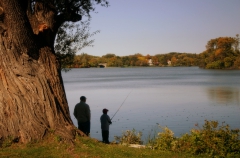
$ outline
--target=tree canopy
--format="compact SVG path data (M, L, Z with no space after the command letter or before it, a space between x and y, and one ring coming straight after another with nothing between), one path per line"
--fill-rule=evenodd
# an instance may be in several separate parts
M239 69L240 65L238 64L239 62L240 53L239 48L239 36L237 33L236 37L221 37L209 40L207 43L206 48L206 50L199 55L201 60L200 67L206 68L209 69L235 69L233 68Z
M139 53L133 55L125 56L118 56L112 53L101 56L103 57L93 56L89 55L85 53L78 55L74 58L74 62L65 66L70 67L80 68L87 67L97 67L101 63L106 63L108 67L117 67L140 66L198 66L202 68L211 69L240 69L239 37L237 33L236 37L219 37L208 41L206 46L206 50L199 54L194 53L190 53L172 52L165 54L148 55L143 55Z
M74 64L74 60L76 53L85 47L90 46L94 46L92 45L94 41L95 40L89 39L89 38L96 34L100 32L101 31L96 31L92 33L89 32L89 29L90 21L88 20L79 23L66 22L59 28L55 42L54 49L56 54L60 61L61 65L61 69L62 69L66 71L70 70L66 68L70 67L68 66Z

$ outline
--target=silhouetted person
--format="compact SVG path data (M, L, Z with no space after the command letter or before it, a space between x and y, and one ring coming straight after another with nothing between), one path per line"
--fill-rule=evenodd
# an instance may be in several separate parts
M88 136L90 132L90 119L91 117L90 108L88 104L86 104L86 98L85 96L81 96L80 98L80 102L75 105L74 111L74 115L78 122L78 129L80 130Z
M102 135L102 141L105 143L109 144L109 125L112 124L110 117L107 115L108 109L103 109L102 113L103 111L103 113L101 117L100 118L101 123Z

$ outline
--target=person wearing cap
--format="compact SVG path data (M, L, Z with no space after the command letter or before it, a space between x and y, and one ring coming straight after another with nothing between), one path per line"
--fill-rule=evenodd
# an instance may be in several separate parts
M110 117L107 115L108 109L103 109L102 111L103 113L101 117L100 118L102 133L102 139L103 143L109 144L109 125L112 124Z
M81 96L80 98L80 102L76 104L74 109L74 113L73 113L78 122L78 129L80 130L88 136L90 132L90 121L91 115L90 108L88 104L86 104L86 98L85 96Z

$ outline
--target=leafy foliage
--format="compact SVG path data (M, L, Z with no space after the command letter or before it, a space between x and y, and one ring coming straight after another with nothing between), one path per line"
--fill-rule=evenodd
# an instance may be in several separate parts
M143 142L141 140L142 133L140 132L137 133L135 129L131 130L133 131L128 130L122 133L122 136L114 136L115 140L116 141L121 143L119 144L142 144Z
M238 155L240 154L240 129L231 130L229 126L223 122L221 126L217 121L211 121L205 120L205 124L201 128L196 124L197 129L192 129L190 134L183 134L180 138L174 137L174 133L169 129L167 127L163 127L159 126L162 130L154 141L153 143L152 139L149 145L154 149L165 151L181 152L185 152L193 154L207 154L213 157L222 157Z
M65 67L73 67L77 68L82 67L97 67L101 63L106 63L108 67L120 67L143 66L158 66L162 67L169 66L199 66L200 68L213 69L240 69L240 60L239 41L239 37L237 34L236 37L221 37L211 40L207 43L206 50L199 54L189 53L171 52L167 54L157 54L151 57L149 54L145 55L145 56L139 53L133 55L125 56L118 56L114 54L107 54L100 57L96 56L92 56L84 53L80 55L74 56L74 64L69 64ZM169 64L168 61L172 61ZM151 59L151 63L149 62Z
M31 18L30 23L34 17L36 21L31 23L32 27L35 28L35 25L38 24L42 28L40 32L44 32L45 39L50 39L48 40L42 40L52 47L54 42L54 46L55 52L61 63L61 68L65 70L72 65L73 65L74 55L83 48L88 46L92 46L93 40L88 39L100 31L96 31L92 33L89 33L89 26L91 17L90 13L95 12L96 5L99 5L107 7L109 6L109 2L106 0L57 0L27 0L24 4L27 8L28 17ZM35 30L35 34L39 34L38 29L33 29ZM48 28L52 34L46 33ZM83 17L87 18L87 20L82 22ZM47 36L52 36L51 38Z
M239 69L240 69L240 55L239 58L238 56L234 62L234 68Z
M106 0L70 0L72 1L66 0L51 0L53 1L45 0L41 0L40 2L44 4L46 6L48 5L52 7L54 6L54 9L57 13L57 15L65 15L61 17L65 19L66 21L71 19L73 21L75 20L80 21L76 18L79 16L90 16L90 12L93 11L95 11L95 5L108 6L109 6L109 2ZM40 1L38 0L32 0L30 1L33 9L34 5Z
M235 65L234 63L239 56L240 56L239 47L239 36L237 33L236 37L221 37L214 39L209 40L206 46L206 51L200 54L200 58L201 62L200 67L201 67L209 69L238 69L238 67L237 62Z
M92 45L94 41L95 40L92 40L88 39L100 31L96 31L92 33L89 33L89 27L90 23L89 20L87 21L81 22L76 24L71 22L65 23L59 28L55 42L55 52L59 59L61 63L61 68L65 70L70 66L68 65L73 65L74 59L75 54L83 48L89 46L94 46Z
M103 57L92 56L84 53L80 55L76 55L74 58L74 64L72 65L66 65L69 67L76 67L74 68L85 67L87 65L91 67L97 67L99 63L107 63L107 67L119 67L140 66L188 66L197 66L197 55L195 54L182 53L166 54L160 54L153 56L148 56L150 55L145 56L141 54L137 54L126 56L121 57L114 54L108 54L101 56ZM176 60L174 65L168 65L167 60L172 58ZM150 59L152 60L152 65L148 64Z

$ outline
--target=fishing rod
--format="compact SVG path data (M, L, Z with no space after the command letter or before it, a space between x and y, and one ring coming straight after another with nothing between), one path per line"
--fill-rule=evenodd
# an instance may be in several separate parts
M128 97L132 91L131 90L127 96L118 109L110 120L114 119L113 118L120 109Z

